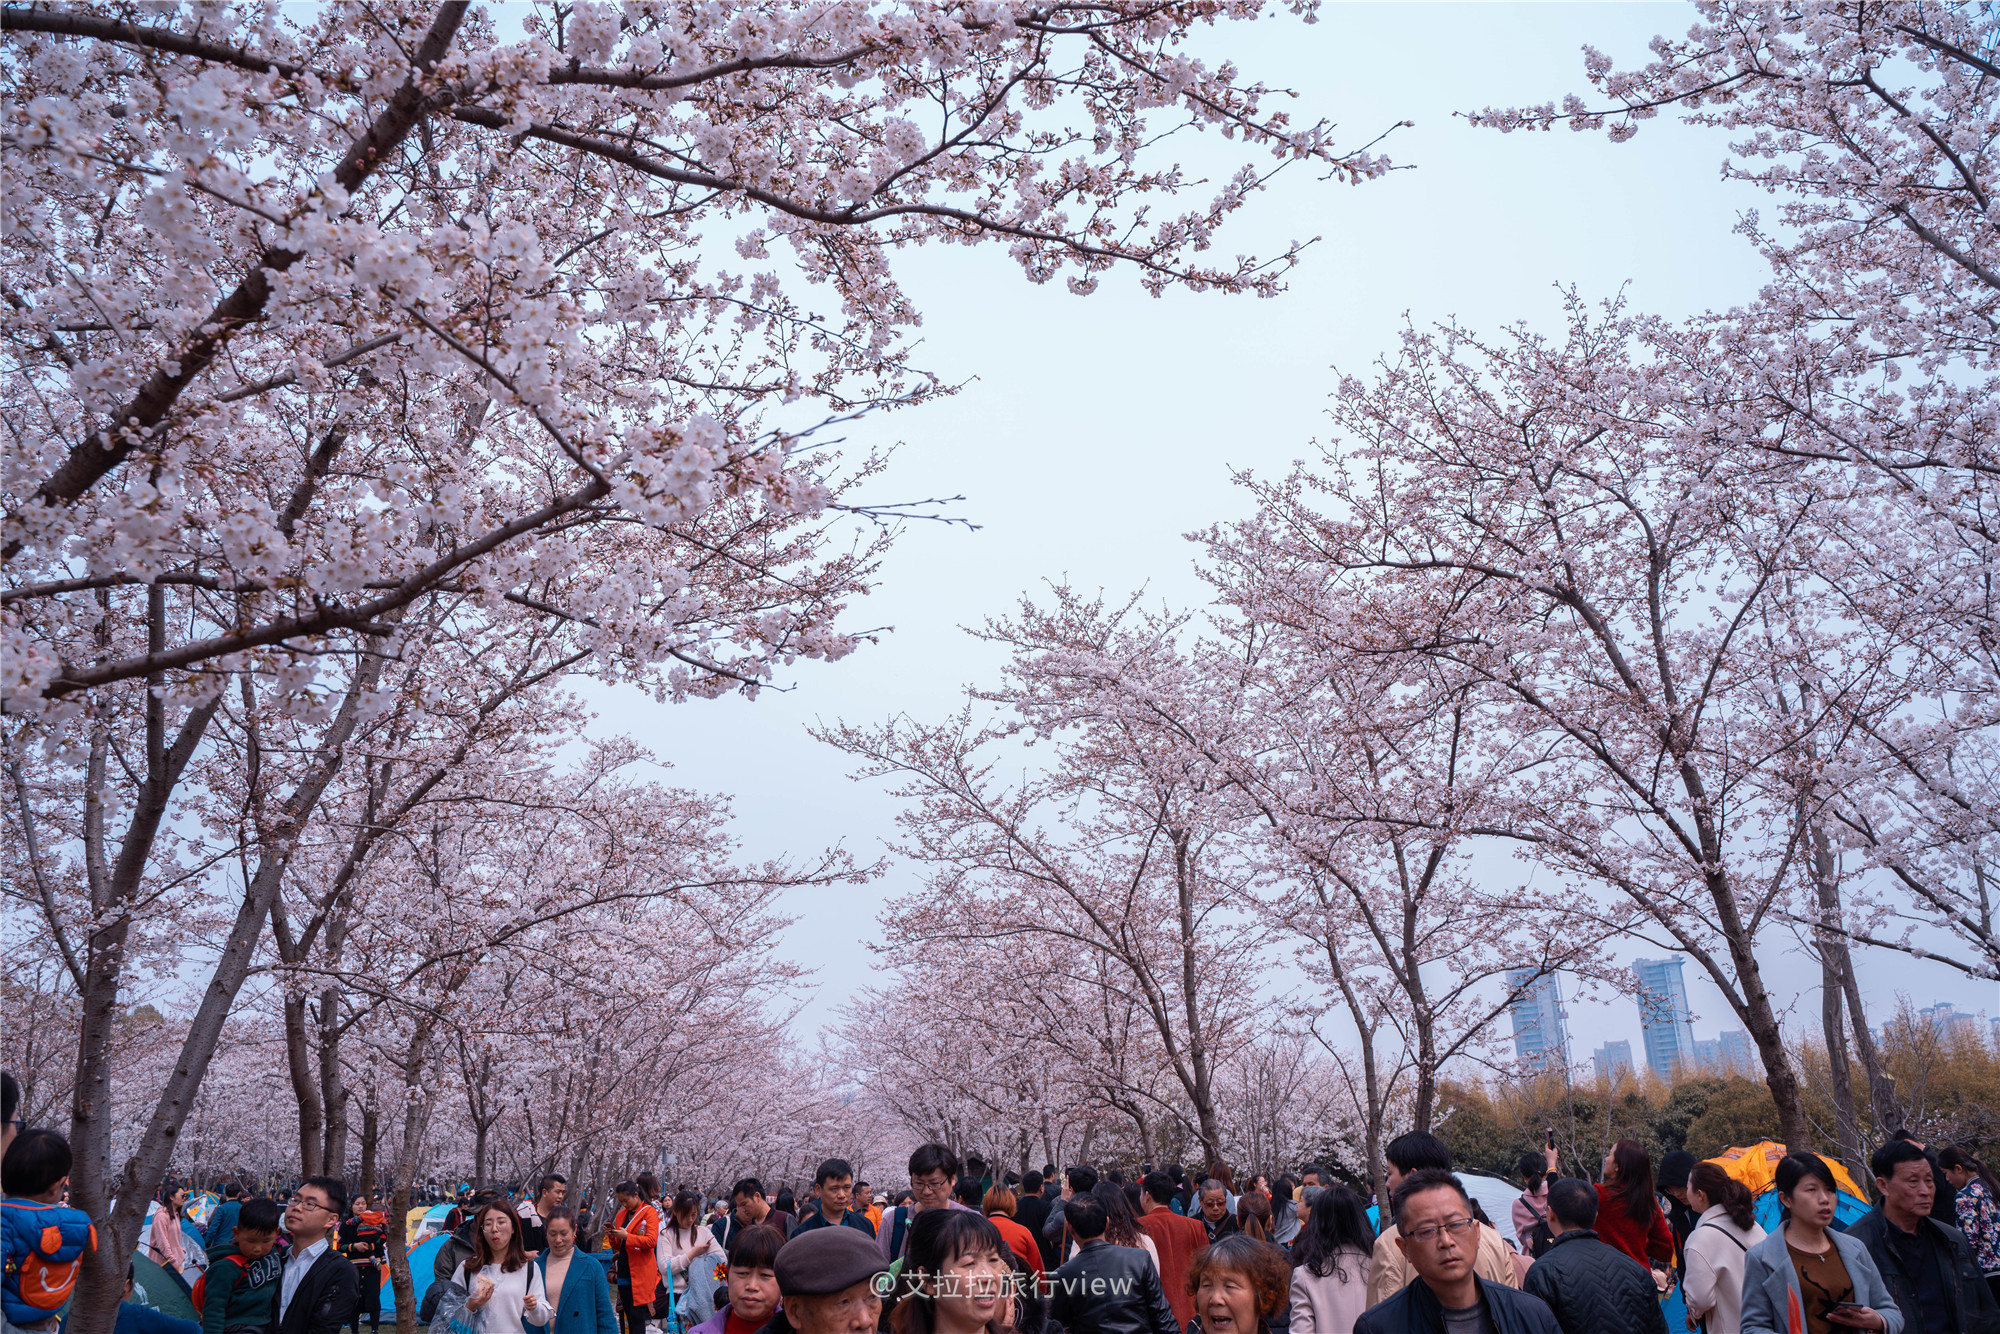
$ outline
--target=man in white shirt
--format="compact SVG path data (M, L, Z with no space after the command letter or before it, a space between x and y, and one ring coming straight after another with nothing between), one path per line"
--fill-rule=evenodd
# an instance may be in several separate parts
M285 1226L293 1244L282 1273L277 1328L278 1334L335 1334L352 1321L360 1301L358 1276L353 1265L332 1243L348 1203L344 1184L335 1178L313 1177L302 1183L285 1211Z

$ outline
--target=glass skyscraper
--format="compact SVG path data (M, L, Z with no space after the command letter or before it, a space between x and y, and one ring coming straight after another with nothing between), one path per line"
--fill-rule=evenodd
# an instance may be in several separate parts
M1646 1064L1663 1078L1671 1078L1676 1064L1694 1059L1696 1052L1689 1004L1682 974L1683 961L1678 955L1656 960L1637 959L1632 966L1640 988L1638 996Z
M1517 1058L1534 1069L1562 1068L1568 1065L1566 1020L1556 975L1550 972L1536 976L1536 970L1521 968L1507 970L1508 987L1516 994L1509 1006L1513 1025L1513 1038Z

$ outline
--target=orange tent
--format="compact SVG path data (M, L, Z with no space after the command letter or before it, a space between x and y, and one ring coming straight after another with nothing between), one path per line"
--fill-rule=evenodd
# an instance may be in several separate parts
M1777 1164L1789 1153L1785 1145L1772 1141L1763 1141L1749 1146L1733 1147L1709 1160L1721 1166L1731 1177L1745 1185L1754 1197L1773 1187ZM1840 1189L1865 1204L1869 1197L1867 1191L1857 1184L1847 1169L1833 1159L1818 1154L1830 1169Z

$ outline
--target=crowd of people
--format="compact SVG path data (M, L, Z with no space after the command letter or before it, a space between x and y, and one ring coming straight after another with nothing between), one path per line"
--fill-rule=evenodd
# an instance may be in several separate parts
M1892 1139L1869 1162L1879 1204L1842 1228L1839 1178L1821 1156L1795 1151L1777 1165L1778 1229L1759 1227L1749 1191L1718 1164L1669 1153L1658 1171L1638 1141L1619 1140L1595 1182L1558 1175L1555 1150L1523 1157L1508 1237L1466 1189L1441 1138L1415 1131L1390 1141L1381 1208L1318 1166L1240 1184L1225 1166L1196 1179L1177 1166L1005 1173L932 1142L910 1155L907 1188L881 1199L843 1158L826 1159L800 1195L745 1177L715 1200L685 1185L668 1196L650 1173L617 1184L601 1211L571 1204L563 1176L545 1174L517 1199L497 1191L466 1192L449 1215L419 1315L433 1330L464 1334L910 1334L1667 1334L1665 1297L1679 1290L1689 1329L1715 1334L2000 1334L2000 1185L1971 1153ZM271 1199L232 1181L199 1229L183 1188L167 1189L149 1212L139 1252L189 1285L201 1322L174 1321L134 1301L121 1306L117 1334L333 1334L376 1324L390 1231L379 1200L351 1197L338 1177L309 1177ZM70 1150L58 1133L18 1128L8 1105L4 1157L6 1268L0 1334L57 1334L80 1256L98 1240L91 1220L65 1203Z

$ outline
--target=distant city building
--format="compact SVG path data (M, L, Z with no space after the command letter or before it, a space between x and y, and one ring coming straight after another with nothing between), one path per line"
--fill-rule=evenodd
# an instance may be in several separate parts
M1705 1072L1720 1075L1755 1076L1757 1063L1755 1049L1746 1032L1739 1030L1722 1031L1715 1039L1695 1039L1692 1063Z
M1566 1020L1556 974L1550 973L1537 974L1533 969L1509 969L1506 975L1509 988L1516 994L1509 1007L1512 1016L1514 1044L1517 1058L1534 1069L1566 1068L1568 1064Z
M1991 1019L1992 1038L1995 1049L2000 1049L2000 1016L1996 1016Z
M1934 1033L1941 1038L1976 1034L1977 1019L1974 1015L1958 1011L1951 1002L1940 1001L1917 1012L1929 1022Z
M1629 1075L1633 1069L1632 1049L1629 1040L1618 1040L1602 1044L1593 1054L1594 1073L1599 1079L1614 1080L1621 1075Z
M1672 1078L1676 1065L1696 1059L1690 1008L1682 975L1683 961L1678 955L1656 960L1636 960L1632 966L1639 986L1638 998L1646 1060L1649 1067L1663 1078Z

